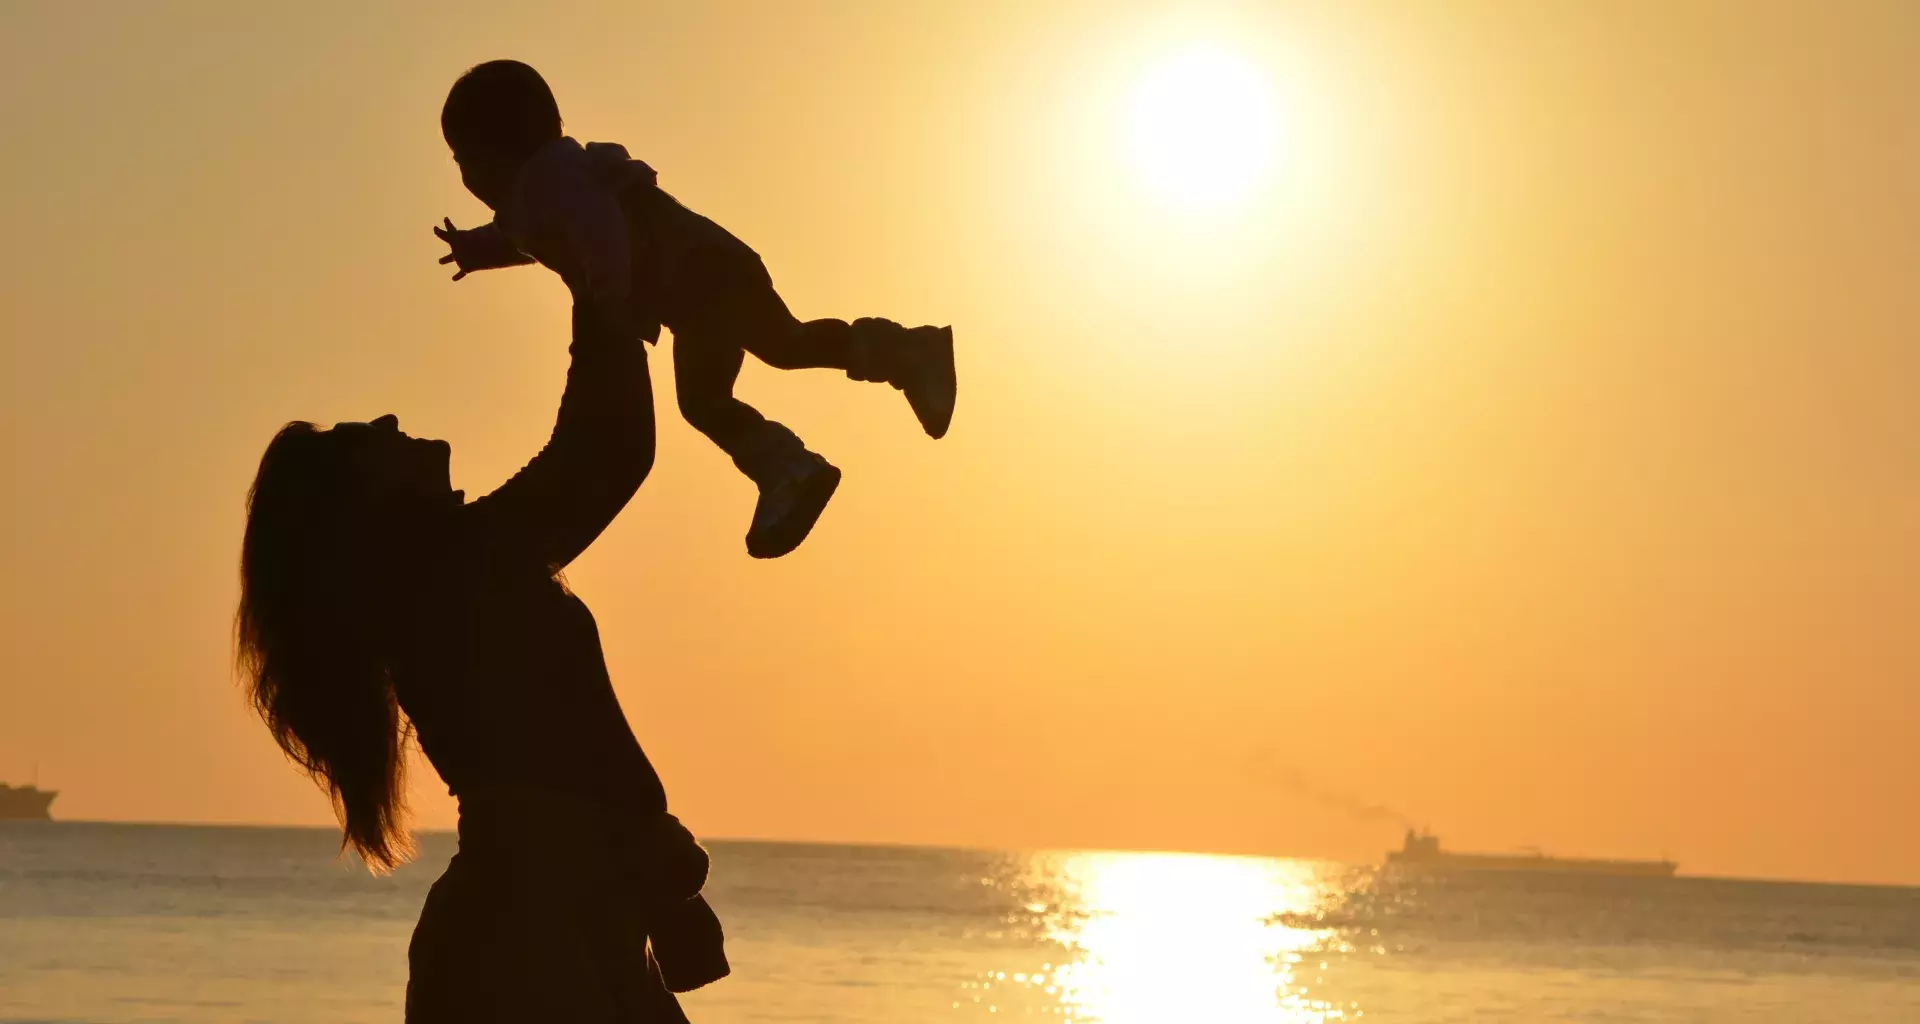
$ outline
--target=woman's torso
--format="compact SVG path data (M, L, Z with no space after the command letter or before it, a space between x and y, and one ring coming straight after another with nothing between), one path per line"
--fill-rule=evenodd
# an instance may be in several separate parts
M606 668L596 623L589 609L556 578L535 568L502 564L483 553L461 549L457 526L411 617L411 627L394 660L395 689L431 763L456 796L503 785L531 785L584 796L628 812L657 813L667 809L663 787L629 727Z

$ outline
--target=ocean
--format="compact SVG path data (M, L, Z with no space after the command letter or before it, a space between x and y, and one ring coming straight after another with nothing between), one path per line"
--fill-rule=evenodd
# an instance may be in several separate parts
M1370 867L1311 860L1085 851L1020 852L715 841L710 898L727 924L734 977L682 998L695 1022L977 1022L1012 1018L1124 1024L1275 1022L1920 1022L1920 889L1719 880L1496 876L1401 880ZM400 1021L407 939L427 889L454 850L452 835L425 834L417 862L380 878L335 857L338 835L325 830L68 823L0 823L0 1023L123 1024L170 1021L299 1024Z

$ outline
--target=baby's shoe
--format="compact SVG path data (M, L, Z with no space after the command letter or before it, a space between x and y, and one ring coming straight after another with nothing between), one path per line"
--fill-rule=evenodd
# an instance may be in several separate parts
M957 382L951 326L942 327L922 326L907 331L897 356L897 362L889 382L902 391L926 433L936 439L943 437L950 425L956 402Z
M802 449L792 457L781 461L755 477L760 493L746 541L748 553L754 558L776 558L789 553L805 540L838 486L843 473L818 454Z
M954 409L957 386L951 327L924 326L908 329L895 322L879 318L863 318L853 322L857 367L848 371L855 379L884 381L903 392L926 434L938 440L949 428Z

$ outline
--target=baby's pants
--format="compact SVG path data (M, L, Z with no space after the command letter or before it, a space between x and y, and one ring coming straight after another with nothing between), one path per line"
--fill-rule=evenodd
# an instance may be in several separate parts
M839 319L799 322L778 295L761 260L750 253L708 248L691 254L677 277L666 323L673 336L674 373L678 403L686 421L715 442L747 476L759 480L775 473L804 447L793 432L732 395L746 352L779 369L826 368L849 370L858 356L849 323Z

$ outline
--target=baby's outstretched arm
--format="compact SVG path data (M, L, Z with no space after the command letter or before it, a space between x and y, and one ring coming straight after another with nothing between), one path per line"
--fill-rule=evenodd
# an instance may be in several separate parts
M467 231L455 228L450 219L445 218L444 227L435 226L434 234L449 245L450 252L437 261L442 264L455 263L458 270L451 280L458 281L472 271L529 264L535 262L533 258L521 252L509 238L493 222Z

